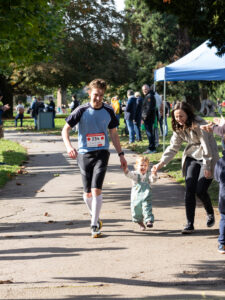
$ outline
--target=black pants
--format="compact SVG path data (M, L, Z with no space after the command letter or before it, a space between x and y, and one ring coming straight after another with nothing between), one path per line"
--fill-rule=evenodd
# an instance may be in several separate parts
M185 195L185 199L186 215L188 223L194 224L196 201L196 194L201 201L202 201L207 214L214 214L213 208L211 202L211 200L207 191L213 179L206 179L204 175L203 166L202 161L198 161L192 158L187 157L185 163L185 178L186 186Z
M84 154L78 153L77 161L81 172L83 184L84 192L89 193L91 192L91 188L103 189L102 188L102 187L104 179L108 164L110 154L108 150L97 150L99 151L94 151L88 152Z

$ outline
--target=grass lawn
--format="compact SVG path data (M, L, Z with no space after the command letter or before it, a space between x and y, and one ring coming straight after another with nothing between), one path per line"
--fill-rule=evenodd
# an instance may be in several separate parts
M6 163L4 165L0 165L0 187L4 186L4 184L19 172L23 173L23 169L21 167L23 163L27 160L27 153L25 149L20 145L14 142L8 140L0 139L0 162L2 162Z
M3 186L6 181L10 179L13 174L15 175L20 168L20 166L25 159L26 161L26 151L20 146L12 142L7 141L3 139L0 143L0 162L4 160L8 165L0 165L0 186ZM182 153L186 145L187 144L183 144L180 150L171 162L165 167L162 170L166 171L171 176L178 182L184 186L184 179L181 172L181 161ZM124 122L122 118L120 122L119 132L121 143L123 148L128 148L139 154L141 154L146 150L148 145L147 138L145 132L143 132L143 137L144 141L130 145L128 143L128 136L122 135L122 132L124 128ZM29 115L25 115L22 129L14 126L14 119L8 119L4 121L4 126L5 130L31 131L35 131L34 126L34 121ZM50 134L60 135L63 127L65 123L65 119L66 115L57 115L55 122L55 129L43 129L39 131L43 133ZM154 154L146 155L149 157L152 164L156 164L160 159L162 155L163 151L162 141L162 137L160 137L160 145L157 150L158 152ZM215 206L217 204L218 194L218 182L213 181L209 189L210 195ZM169 146L169 142L172 135L171 124L171 120L172 119L168 118L169 133L165 140L165 147ZM222 154L221 138L215 136L219 150L220 158ZM210 117L206 120L211 120L214 118Z

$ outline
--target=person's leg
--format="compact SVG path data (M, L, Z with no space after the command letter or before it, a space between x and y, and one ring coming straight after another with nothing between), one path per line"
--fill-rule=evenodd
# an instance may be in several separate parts
M135 136L134 125L132 120L126 120L127 128L128 126L129 138L129 142L132 143L135 141Z
M159 121L161 133L162 137L163 135L163 116L160 116Z
M20 124L22 128L23 125L23 114L21 114L20 117Z
M17 127L17 120L18 122L19 115L17 114L15 118L15 127Z
M93 196L92 203L92 215L91 226L97 226L97 224L100 214L102 203L102 188L108 164L109 157L110 155L109 151L105 150L101 150L103 151L97 151L97 154L94 162L93 175L91 184L92 196Z
M165 116L165 136L169 135L168 134L168 129L167 116Z
M219 227L219 235L218 240L219 244L221 244L225 246L225 214L220 213L222 214L220 214L221 216Z
M136 198L138 197L133 198L131 195L131 209L132 221L139 224L141 229L144 230L145 228L145 226L143 222L143 218L142 205L142 201Z
M149 150L154 151L156 150L155 144L155 140L154 127L153 129L154 123L148 120L146 120L144 121L146 132L146 134L148 138L149 144Z
M193 226L194 222L195 212L196 203L196 199L195 195L197 187L198 179L201 167L196 160L195 160L191 158L186 158L185 165L185 206L186 210L187 224Z
M149 220L152 223L154 223L154 216L152 212L152 200L150 196L149 199L144 200L142 203L142 209L145 223L148 224Z
M208 216L207 225L209 227L213 226L215 222L214 217L214 212L210 197L209 198L208 189L209 187L212 182L212 179L209 179L205 178L204 173L204 171L202 163L200 163L201 169L199 175L198 182L197 186L196 193L198 197L203 203L203 204ZM211 220L211 221L209 220L210 218Z

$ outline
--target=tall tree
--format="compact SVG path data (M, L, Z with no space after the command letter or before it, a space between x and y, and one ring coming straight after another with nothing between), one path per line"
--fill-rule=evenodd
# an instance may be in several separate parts
M11 77L14 69L21 69L31 64L49 59L58 46L58 41L57 36L61 35L64 24L63 15L64 17L64 10L67 0L36 0L34 1L18 0L13 1L9 0L0 2L0 84L0 88L5 96L3 100L12 106L12 98L14 85L11 81Z
M177 16L179 25L183 28L187 28L191 36L199 38L206 40L209 39L209 46L217 46L219 55L225 53L225 17L225 5L224 0L190 0L186 1L174 0L145 0L145 2L149 8L150 12L154 10L161 12Z
M125 19L117 12L112 0L105 0L100 2L97 0L72 0L67 8L65 24L66 24L65 35L61 41L63 46L59 51L55 53L54 58L50 62L38 64L27 70L30 80L28 85L39 83L50 86L65 89L70 85L78 87L82 81L83 83L91 80L95 77L102 77L114 84L120 84L127 81L131 73L129 69L125 51L120 48L120 41L122 37L121 25Z

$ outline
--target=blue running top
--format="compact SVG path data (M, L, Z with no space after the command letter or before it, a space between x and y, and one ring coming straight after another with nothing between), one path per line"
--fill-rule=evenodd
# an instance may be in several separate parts
M78 124L78 153L85 153L93 151L107 149L109 148L109 144L108 129L116 128L119 124L112 107L104 103L101 108L97 109L93 108L90 103L86 103L77 107L66 119L66 121L71 128Z

